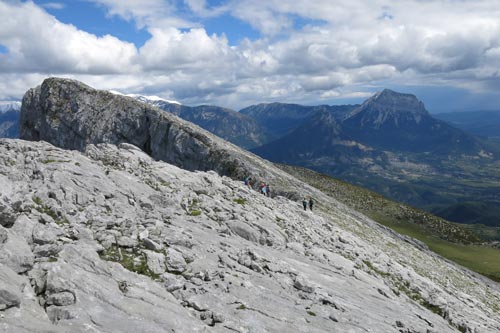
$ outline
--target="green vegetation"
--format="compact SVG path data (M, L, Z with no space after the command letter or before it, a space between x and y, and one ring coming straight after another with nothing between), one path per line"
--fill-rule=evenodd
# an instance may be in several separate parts
M48 159L40 161L45 164L56 163L67 163L72 161L66 160L61 160L51 159Z
M316 316L316 313L312 311L308 310L307 313L311 316Z
M59 215L49 207L48 206L43 204L42 199L36 196L33 196L32 198L33 202L37 205L34 208L41 213L46 214L52 218L55 222L57 225L69 224L69 222L67 218Z
M42 201L41 198L37 197L38 196L33 196L32 199L34 203L38 205L42 205Z
M195 198L193 198L189 203L187 207L186 207L185 203L183 206L187 214L191 216L198 216L202 214L202 212L199 208L199 200Z
M247 307L243 304L239 304L241 305L236 308L239 310L245 310L246 308Z
M472 270L477 272L494 280L500 282L500 261L497 259L500 258L500 249L487 246L475 245L466 245L449 242L429 234L417 226L410 223L396 223L392 222L388 219L384 220L378 219L376 221L389 227L399 233L404 234L417 239L423 242L433 251Z
M412 289L410 283L399 278L394 280L393 281L397 289L397 290L393 291L397 294L403 293L407 295L408 297L439 316L444 317L444 313L443 309L436 305L432 304L425 300L417 289Z
M392 201L380 195L365 189L332 178L307 169L282 165L278 165L278 167L354 209L362 212L377 222L390 228L397 232L414 238L423 242L433 251L455 262L492 279L500 282L500 249L492 247L479 245L481 241L477 235L470 230L481 230L479 226L468 226L452 223L415 208ZM370 269L381 276L384 272L379 271L368 262L364 262ZM491 232L491 228L485 227L482 232L486 233Z
M366 260L363 260L363 263L371 270L377 274L383 277L386 277L390 275L389 273L382 271L372 265L372 263Z
M246 199L242 198L237 198L232 201L236 202L237 204L244 205L246 203Z
M486 226L482 224L469 224L465 225L464 223L463 227L469 230L477 235L482 239L486 241L491 241L500 240L500 227L496 227Z
M190 210L190 215L193 216L197 216L201 215L201 211L199 210L192 210L191 212Z
M142 275L148 276L154 279L158 279L159 275L154 273L148 268L145 254L142 253L136 249L130 249L122 248L116 245L112 245L112 246L105 250L100 253L101 259L120 263L124 268L130 271L135 272Z

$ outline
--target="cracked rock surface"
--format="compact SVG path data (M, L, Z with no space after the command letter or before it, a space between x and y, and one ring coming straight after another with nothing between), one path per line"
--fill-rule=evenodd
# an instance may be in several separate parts
M242 183L209 171L187 171L167 163L154 160L132 144L87 144L84 153L57 148L48 143L1 139L0 145L0 332L440 332L500 332L499 285L447 261L318 192L311 192L319 202L317 211L304 211L299 203L280 196L269 198L247 188Z

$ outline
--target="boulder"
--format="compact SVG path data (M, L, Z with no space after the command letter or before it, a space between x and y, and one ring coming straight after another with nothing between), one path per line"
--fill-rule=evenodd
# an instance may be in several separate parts
M19 306L21 302L22 298L22 294L21 290L22 286L19 281L18 275L13 270L1 263L0 264L0 312L11 307Z
M29 245L24 238L20 237L14 232L12 232L8 229L4 229L1 227L4 233L7 233L7 240L2 244L0 244L0 263L4 264L13 270L17 273L23 273L29 270L33 267L34 261L34 256Z
M187 264L181 252L173 248L167 248L165 252L166 258L166 267L168 272L181 273L185 271L187 267Z

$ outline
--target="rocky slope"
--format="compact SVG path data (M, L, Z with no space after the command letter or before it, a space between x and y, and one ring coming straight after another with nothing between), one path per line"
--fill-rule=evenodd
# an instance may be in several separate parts
M417 242L401 237L317 191L310 192L318 201L317 211L304 211L300 205L282 197L267 198L226 177L221 177L214 172L191 172L153 159L133 145L88 145L83 153L57 148L47 143L2 139L0 145L0 332L13 332L311 332L497 332L500 328L500 291L498 285L442 259Z

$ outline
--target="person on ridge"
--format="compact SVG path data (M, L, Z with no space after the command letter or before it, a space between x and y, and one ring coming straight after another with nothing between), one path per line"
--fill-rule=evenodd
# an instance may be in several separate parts
M252 189L252 182L251 184L252 178L249 176L245 178L244 182L246 186L248 186L249 189Z
M262 181L259 186L259 191L260 193L265 195L265 185Z
M312 198L312 197L309 197L309 207L312 212L313 209L314 202Z
M307 210L307 204L308 202L306 198L304 197L303 201L302 202L304 210Z

